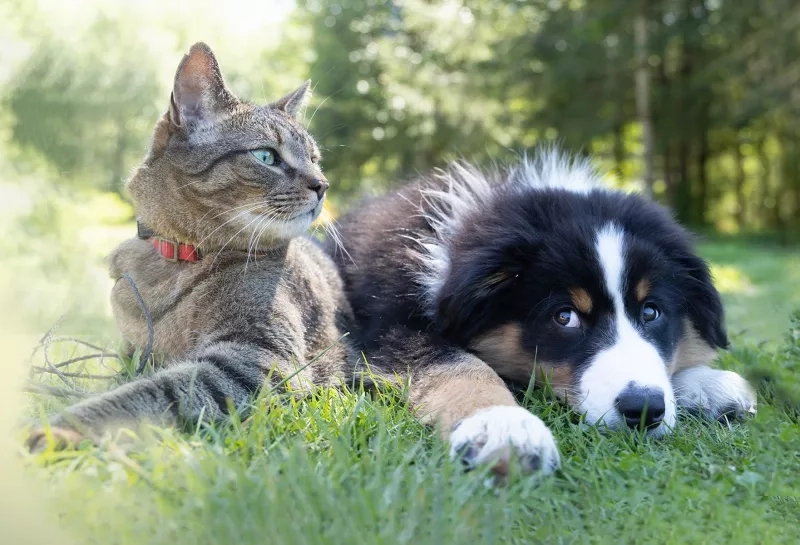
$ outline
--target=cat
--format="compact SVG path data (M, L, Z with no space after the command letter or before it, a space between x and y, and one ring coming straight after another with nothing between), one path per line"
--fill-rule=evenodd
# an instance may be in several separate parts
M297 118L308 97L310 81L276 102L262 106L238 99L226 86L213 52L204 42L193 45L178 67L168 109L157 122L148 154L126 184L142 227L138 236L121 243L110 256L110 276L116 280L111 296L114 317L125 341L142 351L150 339L146 309L153 328L154 352L163 356L164 365L151 374L76 403L30 431L26 445L33 451L45 450L52 438L59 448L74 446L85 439L96 441L113 428L149 422L167 426L201 418L219 420L227 415L230 408L243 409L262 386L277 387L288 384L293 391L307 391L314 385L334 385L345 377L350 351L341 340L351 313L337 270L316 241L302 236L321 212L328 183L321 170L319 148Z

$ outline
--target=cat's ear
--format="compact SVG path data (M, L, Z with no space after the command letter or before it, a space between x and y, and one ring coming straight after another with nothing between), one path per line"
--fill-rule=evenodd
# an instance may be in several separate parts
M292 92L280 99L272 103L272 106L277 109L284 111L294 118L297 118L298 114L305 105L310 97L310 90L311 80L307 80L302 85Z
M176 73L169 111L171 123L176 127L187 129L200 122L212 119L232 106L236 101L234 95L227 89L213 51L205 43L199 42L192 46L181 62Z

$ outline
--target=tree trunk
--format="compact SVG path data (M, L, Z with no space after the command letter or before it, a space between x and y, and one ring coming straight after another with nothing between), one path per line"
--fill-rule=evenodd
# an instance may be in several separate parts
M708 135L708 118L710 105L708 101L704 101L701 107L701 113L698 125L698 136L699 140L698 144L697 165L697 195L695 205L695 216L699 225L703 226L707 226L706 211L708 196L708 178L707 165L710 153Z
M673 206L679 221L685 224L692 224L691 181L689 171L690 156L688 139L686 134L681 134L677 148L677 179L675 184L674 199Z
M651 197L653 196L653 129L650 109L650 68L648 62L648 33L647 29L649 0L640 0L640 10L634 22L636 59L637 65L635 76L636 100L637 112L642 131L643 156L644 170L643 176L646 193Z
M765 136L761 136L756 143L756 150L759 160L760 166L759 189L757 197L758 201L756 207L758 219L762 228L770 228L770 210L767 204L771 199L771 164L764 148L765 144Z
M783 235L787 228L782 214L783 206L783 198L789 187L788 179L790 175L789 162L789 158L793 150L789 149L789 135L780 131L777 136L780 143L780 151L778 183L775 189L775 205L773 211L773 222L777 231Z
M617 96L615 107L614 120L612 129L613 137L613 146L614 170L618 180L622 181L624 177L625 143L624 138L625 116L625 104L626 96L625 87L620 76L615 68L615 64L618 60L615 55L608 55L609 63L607 67L608 78L607 81L607 86L610 96Z
M788 205L788 222L785 223L784 238L785 243L790 244L796 244L800 238L800 203L800 160L797 155L800 148L800 139L795 131L792 131L792 154L790 155L791 167L791 173L787 180L790 190L789 194L794 197Z
M111 168L112 168L110 184L110 189L115 192L121 195L124 193L125 171L124 161L126 148L126 128L124 119L118 116L116 125L117 135L112 160Z
M624 141L624 125L622 109L622 101L620 101L618 116L614 126L614 144L613 149L615 165L615 171L617 176L620 181L623 180L624 173L623 164L625 158Z
M671 205L674 200L674 178L672 144L667 135L662 136L663 143L662 147L663 163L663 179L665 186L665 201Z
M737 210L735 215L738 227L741 229L745 226L746 212L746 201L744 193L745 176L744 165L744 160L742 152L742 144L737 133L735 145L736 175L736 186L735 190L737 201Z

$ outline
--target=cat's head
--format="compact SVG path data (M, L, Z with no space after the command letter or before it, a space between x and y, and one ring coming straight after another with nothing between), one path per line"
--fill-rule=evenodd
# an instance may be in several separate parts
M237 98L226 86L214 54L206 44L196 43L178 66L168 110L157 123L150 150L142 166L135 171L128 184L138 218L161 235L209 249L225 248L248 250L275 245L304 232L320 214L328 183L319 166L320 153L316 143L296 118L309 94L309 81L287 96L268 105L257 105Z

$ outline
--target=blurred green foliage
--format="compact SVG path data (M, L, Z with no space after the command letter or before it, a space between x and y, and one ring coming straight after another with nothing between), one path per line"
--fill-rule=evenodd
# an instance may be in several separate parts
M592 153L618 185L641 185L642 165L641 129L634 98L635 50L633 27L637 16L648 19L647 69L652 81L650 99L655 136L655 193L687 223L730 231L767 229L791 235L800 227L800 122L800 5L790 0L775 0L766 4L715 0L594 0L522 0L502 2L483 0L300 0L295 2L237 0L224 6L213 2L108 2L81 0L66 5L50 0L3 0L8 69L0 78L0 118L5 138L4 162L42 163L52 168L51 182L120 192L127 173L139 161L156 117L167 105L171 78L181 53L198 38L212 44L234 89L250 99L268 101L296 86L305 76L313 78L315 94L306 120L326 151L325 162L340 204L352 195L391 185L459 154L479 162L507 160L541 142L557 140L570 150Z
M485 165L509 160L540 143L559 141L572 152L591 153L615 186L643 187L642 124L636 109L634 24L644 16L649 37L646 54L654 137L654 193L686 223L714 235L701 246L725 299L734 348L720 364L744 372L759 386L759 418L730 430L689 421L659 445L620 434L605 438L578 425L570 411L541 397L528 400L554 431L568 463L557 479L519 482L503 492L484 487L482 475L463 475L444 460L444 445L431 439L398 401L328 392L306 403L259 403L251 420L185 434L163 429L160 441L130 451L86 449L65 455L42 477L64 525L93 542L253 542L269 536L273 543L459 543L614 540L712 542L795 542L797 503L798 315L784 344L766 350L753 342L777 343L786 331L789 309L800 307L800 252L784 243L798 239L800 217L800 5L796 1L684 0L285 0L0 0L0 261L0 304L23 345L32 347L62 315L56 333L111 347L120 344L106 301L111 285L102 259L115 244L133 234L133 211L123 191L124 178L140 162L158 114L167 107L173 74L182 55L194 41L204 40L215 49L229 84L239 95L261 103L273 100L311 76L315 92L304 120L322 147L335 207L342 210L361 195L380 191L459 155ZM48 357L58 361L77 355L74 343L54 343ZM39 399L28 407L32 416L54 408ZM120 363L111 359L93 371L112 370ZM739 236L717 238L714 230Z
M727 0L519 0L503 2L484 0L299 0L295 2L243 0L110 1L0 0L0 134L0 224L18 235L0 244L10 287L41 321L66 311L92 315L104 267L98 258L131 232L132 209L125 205L124 180L142 158L157 116L166 108L175 67L190 44L203 39L215 49L229 84L241 96L259 102L274 100L310 76L315 90L304 120L323 148L325 171L334 184L332 207L341 211L361 196L388 188L459 155L482 164L508 161L542 143L559 142L572 152L591 153L613 186L643 188L642 124L637 112L634 80L637 69L633 24L644 16L648 33L645 69L652 80L649 95L654 133L654 194L688 225L710 232L771 233L782 243L800 239L800 3L787 0L758 3ZM735 272L719 269L731 286L745 286ZM759 259L778 268L791 261L762 254Z
M759 386L759 390L763 398L772 405L781 409L796 422L800 419L800 384L797 379L800 372L800 310L796 310L791 317L791 327L785 338L785 343L780 349L773 353L750 350L755 362L747 370L748 377L751 381Z

